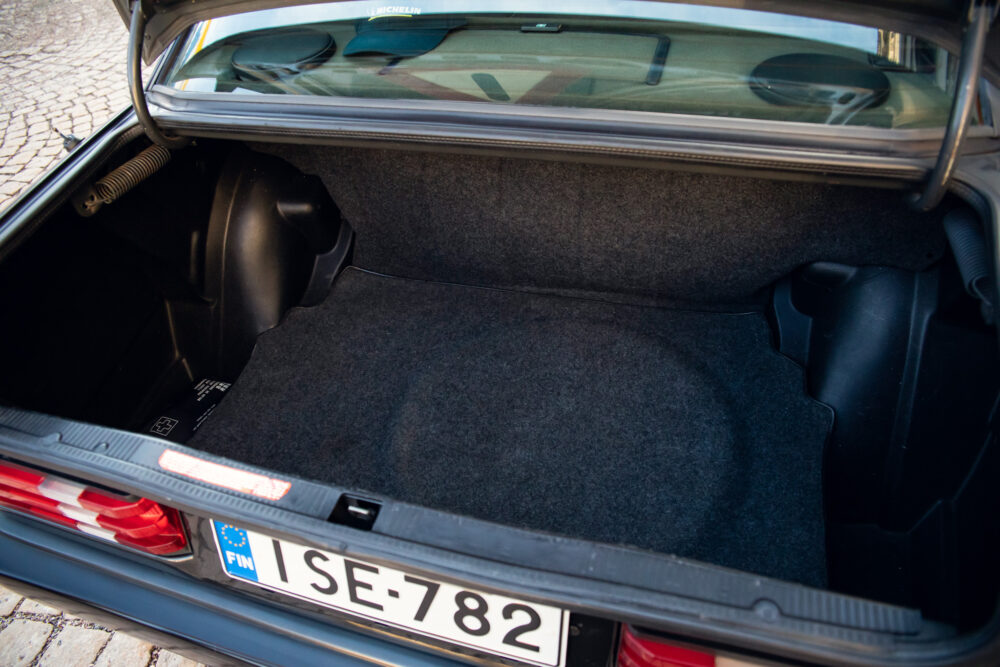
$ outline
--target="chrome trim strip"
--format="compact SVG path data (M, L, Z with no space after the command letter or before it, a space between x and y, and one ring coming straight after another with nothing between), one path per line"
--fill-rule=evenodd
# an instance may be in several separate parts
M511 150L676 161L694 164L851 175L865 175L916 182L924 181L933 164L932 157L879 156L857 152L762 145L681 138L659 138L610 136L605 133L480 127L397 121L304 119L279 116L270 117L186 111L157 113L158 123L163 127L194 136L293 143L360 144L406 144Z
M944 134L944 128L892 129L858 126L833 126L810 123L638 111L556 107L499 105L494 103L423 100L393 100L295 95L260 95L241 93L204 93L181 91L157 82L147 93L147 100L156 107L155 112L214 112L252 116L281 116L334 120L362 118L485 126L535 127L548 126L582 129L605 129L608 133L634 136L684 136L713 133L741 138L752 137L759 142L771 144L836 146L849 150L868 150L873 152L936 155ZM990 127L970 128L970 136L993 136Z

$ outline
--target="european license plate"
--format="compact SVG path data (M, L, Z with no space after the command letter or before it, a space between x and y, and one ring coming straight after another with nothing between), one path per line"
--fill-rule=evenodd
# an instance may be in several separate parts
M381 623L510 659L548 667L563 667L569 612L557 608L424 578L401 571L282 540L213 520L218 549L224 570L230 577Z

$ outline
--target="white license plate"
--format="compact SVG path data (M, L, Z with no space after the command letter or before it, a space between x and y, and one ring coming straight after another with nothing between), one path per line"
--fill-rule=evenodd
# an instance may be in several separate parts
M230 577L392 626L511 659L548 667L563 667L569 612L552 607L438 581L282 540L212 520L223 568Z

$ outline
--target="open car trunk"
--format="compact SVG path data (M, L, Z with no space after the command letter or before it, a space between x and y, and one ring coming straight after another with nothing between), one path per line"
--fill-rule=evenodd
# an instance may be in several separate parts
M967 292L945 238L944 216L971 215L956 198L930 213L913 212L897 189L635 165L409 150L202 141L124 198L86 218L67 204L0 265L0 396L6 404L159 436L256 466L352 489L363 499L389 498L521 528L654 551L921 609L925 616L963 630L985 623L996 599L996 575L986 556L996 541L996 461L990 421L997 388L997 349L989 312ZM135 145L118 150L117 161L136 153Z
M195 447L273 468L480 518L592 540L639 546L816 585L825 584L820 473L823 443L831 425L830 410L804 396L801 370L771 349L765 320L760 313L703 313L390 277L350 268L338 279L330 296L317 308L293 312L282 325L262 337L252 359L224 403L190 443Z

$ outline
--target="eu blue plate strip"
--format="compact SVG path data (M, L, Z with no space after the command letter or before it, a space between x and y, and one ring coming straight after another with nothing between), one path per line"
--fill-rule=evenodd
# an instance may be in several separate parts
M213 520L212 524L216 533L225 569L230 575L256 582L258 578L246 531L231 525Z

